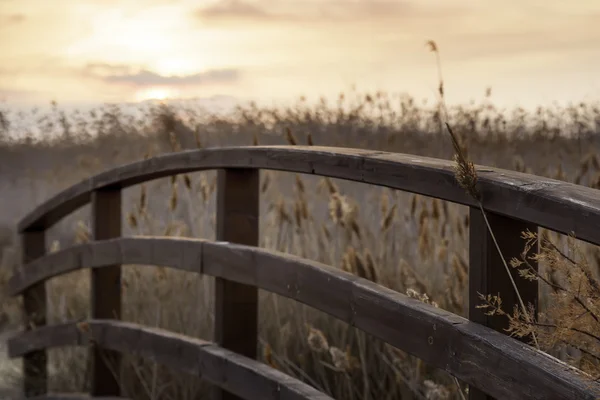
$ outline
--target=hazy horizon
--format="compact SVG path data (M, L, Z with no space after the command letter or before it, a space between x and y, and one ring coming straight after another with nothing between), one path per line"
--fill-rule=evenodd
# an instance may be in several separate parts
M600 63L600 25L600 1L588 0L568 3L533 0L509 0L500 6L473 0L391 0L246 0L180 1L56 0L52 3L35 0L1 0L0 5L0 101L19 108L46 105L52 100L73 107L105 103L123 103L166 98L210 98L219 96L237 101L255 100L262 103L294 100L303 95L313 100L322 95L331 98L355 85L360 90L377 90L433 99L437 83L436 58L424 47L427 40L435 40L440 47L448 102L453 104L482 99L487 87L492 88L494 102L502 106L532 106L584 101L598 101L600 97L600 78L596 68Z

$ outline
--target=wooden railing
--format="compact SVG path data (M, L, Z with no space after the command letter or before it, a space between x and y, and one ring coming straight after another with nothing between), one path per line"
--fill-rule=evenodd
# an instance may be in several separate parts
M70 345L89 346L92 359L91 396L120 396L119 386L107 363L119 363L119 354L126 352L145 356L177 370L198 375L215 385L215 399L323 399L330 398L308 385L256 361L258 288L299 301L333 316L419 358L470 385L470 399L597 399L600 395L600 385L565 364L502 333L505 326L476 309L477 293L500 293L507 309L518 303L478 206L456 183L450 161L392 153L328 147L259 146L205 149L169 154L119 167L78 183L39 206L18 224L22 238L23 266L7 284L12 295L23 295L27 329L9 340L9 356L24 358L24 390L28 396L47 396L47 348ZM276 170L319 175L384 186L470 206L469 321L343 271L312 261L259 248L259 169ZM482 201L505 257L519 256L523 248L521 231L543 227L562 233L575 233L579 239L600 245L600 201L596 190L563 182L520 173L477 166ZM121 268L123 264L159 265L213 276L216 280L214 344L121 321ZM121 237L121 189L140 183L176 174L213 169L218 170L217 241L159 237ZM90 321L47 326L45 280L82 268L92 268ZM45 231L63 217L92 201L93 241L46 255ZM517 279L523 301L538 304L538 284Z

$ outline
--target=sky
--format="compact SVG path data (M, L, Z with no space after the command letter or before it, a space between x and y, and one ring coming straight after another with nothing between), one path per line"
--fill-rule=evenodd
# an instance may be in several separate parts
M434 98L438 80L435 57L425 46L426 40L435 40L439 46L448 103L455 104L482 100L487 87L492 87L492 100L501 105L519 105L527 107L554 102L597 101L600 93L600 0L506 0L499 2L476 0L146 0L0 0L0 100L9 105L37 106L55 100L62 104L82 105L107 102L116 103L168 98L212 98L256 100L260 103L289 101L302 96L314 99L324 96L333 99L355 85L359 91L383 90L390 93L407 93L418 99Z

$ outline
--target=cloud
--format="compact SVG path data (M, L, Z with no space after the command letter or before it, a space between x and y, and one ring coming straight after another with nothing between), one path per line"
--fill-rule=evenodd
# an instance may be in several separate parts
M229 83L238 79L238 71L234 69L220 69L218 70L211 70L204 72L195 74L179 76L165 76L146 70L142 70L136 73L120 75L113 75L104 77L105 81L111 83L130 83L136 86L159 85L196 85L216 83Z
M5 27L13 25L17 25L22 23L26 20L26 16L23 14L0 14L0 27Z
M166 76L144 69L134 70L131 66L97 63L87 65L84 69L84 74L91 77L102 80L107 83L122 84L126 84L140 87L158 85L158 86L165 85L173 86L190 85L223 84L236 82L240 78L240 74L239 70L230 68L210 70L194 74Z
M197 18L205 21L236 21L317 22L337 22L376 19L399 19L408 20L418 18L447 17L459 15L469 10L459 6L447 6L426 7L413 0L361 0L357 1L347 0L330 0L308 1L301 3L295 1L275 0L220 0L213 5L198 9L195 14Z
M314 20L315 16L310 14L313 9L309 4L307 16L306 7L301 13L297 8L291 10L283 4L279 2L270 2L268 5L262 0L251 2L248 0L219 0L218 2L210 6L197 9L194 14L197 19L206 22L216 22L220 23L235 22L259 22L263 24L273 22L293 22Z
M197 16L203 18L211 19L220 18L241 18L260 19L272 17L266 10L257 5L251 4L243 0L221 0L218 2L210 6L202 8L197 11Z
M127 65L121 65L102 63L88 63L84 68L84 73L88 75L99 77L114 76L120 76L130 74L132 73L132 67Z

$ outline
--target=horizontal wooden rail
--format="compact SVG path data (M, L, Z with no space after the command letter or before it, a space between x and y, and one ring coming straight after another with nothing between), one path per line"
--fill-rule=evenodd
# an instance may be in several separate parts
M101 240L73 246L47 255L37 259L16 271L7 284L7 289L12 297L18 295L31 286L51 278L84 268L92 268L118 264L134 264L162 266L199 273L203 272L202 267L204 260L203 253L205 240L189 238L155 237L122 237L113 239Z
M438 198L465 205L474 205L473 201L457 184L453 174L453 162L411 155L375 151L328 147L300 146L257 146L253 147L231 147L193 150L164 155L130 164L101 173L63 191L39 206L19 223L19 232L48 228L62 218L90 201L92 191L112 187L122 188L158 178L175 174L212 169L231 168L267 169L319 175L379 185ZM600 199L596 190L578 185L541 177L511 171L477 166L479 181L486 209L494 213L526 221L566 234L575 233L578 238L596 244L600 244Z
M34 351L48 348L78 345L87 345L90 341L102 348L123 353L137 354L178 371L197 376L247 400L282 399L332 400L332 398L290 376L259 362L240 355L209 342L177 334L167 331L119 321L103 320L91 320L85 322L50 325L23 333L8 340L8 352L10 357L19 357Z
M576 399L597 399L600 394L600 384L584 377L573 368L512 338L446 311L439 309L338 269L293 256L254 247L202 240L149 237L131 237L94 242L77 246L44 256L21 269L8 283L11 294L16 294L46 279L81 268L118 264L162 265L217 277L263 289L293 299L329 314L416 356L499 399L544 399L553 398ZM26 332L23 337L36 339L16 339L18 343L37 343L44 335Z

